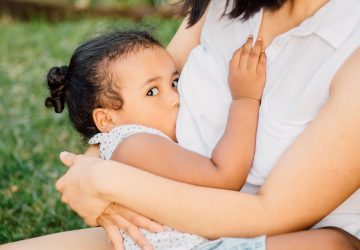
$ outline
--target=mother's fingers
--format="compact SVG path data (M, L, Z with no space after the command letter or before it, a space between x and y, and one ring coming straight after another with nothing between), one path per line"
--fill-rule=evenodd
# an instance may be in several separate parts
M94 227L99 225L96 219L90 218L84 218L84 222L88 225Z
M129 222L121 216L117 215L114 216L117 226L120 228L142 249L150 250L154 250L151 244L146 238L137 226L134 225Z
M86 163L90 164L91 163L95 160L94 159L98 160L98 158L94 157L83 157L83 155L79 154L79 155L72 153L64 151L62 152L61 152L59 157L63 164L68 167L70 168L71 167L75 164L80 161L82 161L82 165L86 166ZM62 192L64 191L65 181L67 174L70 171L67 171L62 177L58 179L58 180L55 184L56 189L60 192ZM84 160L85 158L85 162Z
M137 218L131 221L130 219L130 222L136 225L141 225L141 227L151 232L160 232L164 231L164 227L160 224L148 218L144 217L140 215L138 215L135 217Z
M118 205L117 204L116 209L118 213L132 224L145 229L151 232L160 232L164 230L164 227L160 224L148 218L137 213L122 206Z
M103 228L106 234L109 241L109 243L112 249L117 250L125 250L125 248L122 236L119 229L116 225L111 223L105 219L101 218L98 221L98 222Z
M63 193L64 186L63 185L62 178L60 178L60 179L56 181L55 186L58 192L59 191L61 193Z
M74 164L75 159L77 155L74 154L69 152L63 151L62 153L61 151L59 158L60 156L60 159L65 166L70 167Z

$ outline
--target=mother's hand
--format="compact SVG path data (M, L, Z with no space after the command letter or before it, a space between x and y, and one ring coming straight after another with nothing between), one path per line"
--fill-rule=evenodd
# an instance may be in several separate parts
M56 187L62 194L62 201L67 204L84 219L87 224L91 226L101 225L104 229L114 249L123 249L122 235L120 233L119 229L123 230L131 238L143 249L152 249L151 245L140 231L139 227L146 229L151 232L159 232L163 230L163 226L145 217L118 204L112 203L106 200L102 199L96 188L97 180L97 169L102 169L107 162L97 157L92 157L64 152L59 155L61 160L69 169L66 174L57 181Z
M88 225L93 226L97 226L97 219L104 211L110 202L101 198L96 188L96 168L100 167L102 160L96 157L89 157L81 155L77 155L63 151L60 155L61 160L66 166L70 167L66 174L59 179L56 184L56 188L62 194L61 198L63 202L70 206L73 210L83 218Z
M120 205L115 203L111 203L105 210L97 220L98 224L103 227L110 242L114 250L115 249L124 249L123 240L121 235L119 229L123 230L141 249L153 249L152 245L146 238L140 230L139 227L147 230L151 232L160 232L164 230L163 226L143 216Z

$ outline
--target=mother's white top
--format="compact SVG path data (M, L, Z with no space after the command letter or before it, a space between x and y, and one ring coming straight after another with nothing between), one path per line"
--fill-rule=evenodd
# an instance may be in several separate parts
M337 70L346 59L360 44L360 0L331 0L312 16L306 20L297 27L275 38L270 46L266 50L267 60L267 79L259 115L255 156L252 168L247 180L246 192L250 186L255 185L253 192L262 184L282 154L301 133L314 118L328 98L330 83ZM180 98L181 105L177 125L177 137L180 144L189 149L205 155L210 156L214 147L224 131L226 123L231 96L227 83L228 69L228 63L234 51L243 45L249 35L256 37L262 17L262 10L247 21L231 20L225 17L221 18L226 0L212 0L201 35L201 44L193 49L183 70L179 84ZM316 227L333 226L339 227L360 238L360 189L336 210L316 225Z

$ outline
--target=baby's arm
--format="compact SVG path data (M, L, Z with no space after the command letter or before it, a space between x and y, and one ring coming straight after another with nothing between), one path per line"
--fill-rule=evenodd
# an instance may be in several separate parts
M186 149L173 142L159 136L148 134L137 134L129 137L117 146L111 159L116 160L164 177L192 184L211 187L239 190L244 183L252 163L254 151L259 106L265 79L265 58L262 52L262 44L259 40L252 50L252 39L249 39L243 48L239 49L234 55L230 63L229 74L229 84L233 97L233 101L230 108L228 122L223 136L215 147L211 159Z
M97 157L101 158L100 157L99 145L93 144L95 145L90 145L88 149L85 151L84 155L87 156Z
M250 37L244 46L235 52L229 64L229 74L228 81L233 100L230 106L226 130L212 153L212 160L228 177L227 179L240 189L245 183L247 176L252 165L255 148L257 126L260 103L265 82L266 66L266 58L262 46L262 40L257 40L253 48L252 47L253 39Z

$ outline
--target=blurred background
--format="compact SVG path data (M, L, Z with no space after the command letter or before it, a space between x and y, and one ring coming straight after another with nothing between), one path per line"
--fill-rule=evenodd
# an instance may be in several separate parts
M80 218L60 202L60 197L54 187L54 183L66 170L57 157L62 150L83 152L86 146L69 122L66 110L61 114L55 114L53 110L45 108L44 101L49 92L45 87L45 76L50 67L68 64L73 51L81 42L107 30L118 29L148 29L166 46L182 20L174 17L174 0L64 0L60 1L50 0L0 0L0 244L56 232L87 227Z

